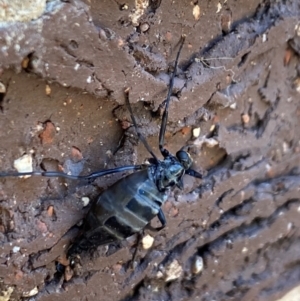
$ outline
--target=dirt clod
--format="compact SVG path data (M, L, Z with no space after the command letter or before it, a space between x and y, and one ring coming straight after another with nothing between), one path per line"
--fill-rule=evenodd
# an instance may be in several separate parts
M56 130L54 125L51 121L47 121L44 125L44 127L43 131L39 136L39 137L41 140L42 144L52 144L56 133Z
M165 274L166 278L165 279L166 282L172 281L180 277L182 273L182 267L177 260L173 260L166 268L165 270Z
M79 161L83 159L83 157L82 153L79 148L78 148L74 146L72 146L71 154L74 161Z

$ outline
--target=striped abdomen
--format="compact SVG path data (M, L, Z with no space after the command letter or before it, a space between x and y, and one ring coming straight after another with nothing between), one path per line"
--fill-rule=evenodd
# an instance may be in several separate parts
M165 193L159 192L154 182L148 176L148 170L142 170L123 178L103 192L92 206L86 217L84 232L75 242L68 252L68 255L76 254L91 247L107 244L114 241L124 239L141 230L157 215L162 204L168 196Z

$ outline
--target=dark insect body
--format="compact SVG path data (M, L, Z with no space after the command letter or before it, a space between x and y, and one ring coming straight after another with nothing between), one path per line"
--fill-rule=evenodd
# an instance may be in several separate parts
M68 251L68 256L71 257L75 254L79 254L83 251L99 245L106 244L129 237L143 229L154 217L158 215L163 225L165 224L165 219L162 211L160 207L167 197L166 192L159 192L149 173L150 169L145 169L123 178L101 194L96 202L92 206L86 217L84 232L77 242L76 241Z
M125 166L112 169L98 171L87 176L74 176L59 172L46 172L12 173L0 173L0 177L28 175L37 175L51 177L62 177L72 179L84 179L90 181L98 177L114 173L132 170L137 171L120 180L103 192L92 206L85 219L83 233L75 241L68 251L68 257L73 264L74 258L81 253L92 248L126 238L141 231L156 215L162 225L154 230L161 230L166 224L166 220L163 212L161 206L167 199L169 189L176 186L182 189L183 187L182 177L186 174L198 178L203 176L191 168L192 160L188 152L184 150L179 150L174 157L168 150L164 148L164 140L168 116L169 103L180 53L184 43L185 37L183 36L175 62L175 66L171 78L167 97L164 103L165 105L159 137L159 148L164 160L159 160L152 151L146 140L139 132L129 101L129 89L125 90L126 102L136 131L139 138L152 156L150 165L139 165Z

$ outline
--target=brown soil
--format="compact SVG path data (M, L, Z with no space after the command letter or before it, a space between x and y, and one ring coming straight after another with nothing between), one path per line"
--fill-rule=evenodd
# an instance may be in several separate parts
M125 173L97 179L92 185L57 178L33 177L26 179L4 177L0 179L0 300L99 300L275 300L300 283L300 200L299 195L300 175L300 103L300 26L299 22L300 8L297 1L210 1L129 1L125 3L114 1L54 1L47 2L46 12L37 19L26 23L1 23L0 48L1 80L7 91L0 90L0 171L13 171L13 161L25 154L32 154L34 170L47 169L86 174L105 168L141 163L150 155L137 140L124 101L124 88L130 87L130 98L140 131L146 136L154 152L158 154L158 136L161 119L157 110L165 98L181 35L187 35L180 59L169 114L166 145L172 153L189 144L195 170L206 171L203 181L186 176L184 191L174 189L163 209L167 219L167 227L157 234L149 233L156 238L150 251L139 248L134 269L130 268L136 237L89 252L82 257L82 270L77 274L68 269L62 278L56 272L57 259L63 260L68 246L78 233L78 225L90 206L84 207L82 196L88 196L91 202ZM197 139L192 139L192 130L200 126L201 132Z

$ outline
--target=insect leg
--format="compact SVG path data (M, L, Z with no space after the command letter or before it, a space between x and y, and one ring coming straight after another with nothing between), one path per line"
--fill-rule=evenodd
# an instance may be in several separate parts
M144 230L140 230L142 231L138 232L137 240L136 245L132 258L130 262L130 265L129 265L132 270L135 268L135 260L138 252L139 246L141 242L144 235Z
M129 89L128 87L125 91L125 100L130 113L131 118L134 126L137 133L138 137L144 145L145 147L155 160L157 163L158 161L158 159L151 149L151 148L148 143L144 136L140 133L133 113L132 110L129 100Z
M173 88L174 82L174 78L175 76L178 63L179 56L183 46L185 39L185 35L183 35L182 34L180 47L176 57L175 63L174 70L171 77L169 85L169 88L166 100L165 108L163 113L162 122L159 135L159 148L161 152L161 154L166 158L169 154L168 150L164 148L164 141L166 128L168 117L168 113L170 98Z
M193 177L202 179L202 174L201 174L198 172L192 169L187 169L189 170L185 170L185 174L187 174Z
M163 211L160 207L160 209L157 216L158 216L159 221L161 222L162 226L156 229L160 229L160 230L164 228L166 225L166 219Z
M161 208L160 209L157 215L157 216L162 225L161 227L152 227L149 223L147 226L148 229L152 231L156 231L157 232L163 229L166 225L166 219L164 214Z
M153 227L149 224L148 223L147 227L149 230L157 232L163 229L166 225L166 219L164 214L161 208L160 208L157 216L162 225L161 227ZM131 263L131 267L133 270L134 261L136 257L138 249L138 247L143 237L143 231L145 230L142 230L142 231L138 233L137 244L137 246L134 252Z

